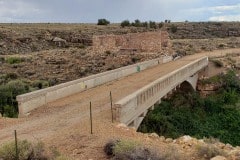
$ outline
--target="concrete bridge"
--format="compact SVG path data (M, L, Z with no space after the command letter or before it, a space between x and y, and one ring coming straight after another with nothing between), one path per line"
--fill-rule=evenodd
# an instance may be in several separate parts
M189 86L195 88L199 72L207 66L208 60L205 53L184 57L173 62L171 57L163 57L110 71L87 77L37 91L18 96L17 98L19 105L19 119L10 119L0 118L0 143L13 139L11 132L16 129L18 132L18 138L25 139L34 140L35 138L45 140L52 139L56 145L62 142L60 139L56 140L55 137L62 137L65 142L65 136L75 132L83 136L89 135L90 128L89 121L89 102L92 101L93 125L93 132L100 137L108 134L107 138L113 137L119 133L115 125L112 121L109 93L111 91L113 96L114 112L115 122L120 122L137 128L146 114L148 110L153 108L154 104L161 102L161 98L170 93L180 86Z
M185 58L175 61L171 61L173 69L175 65L180 62L184 64L172 70L165 69L168 73L162 76L158 73L157 70L151 73L149 68L152 68L168 62L173 59L170 57L163 57L158 59L152 60L106 72L62 84L52 87L18 96L17 98L19 105L19 117L23 117L30 114L31 111L37 108L73 95L85 91L96 88L98 86L113 82L117 80L128 79L129 75L136 75L140 72L149 72L142 75L145 79L145 84L128 91L125 95L118 97L114 105L114 117L117 122L120 122L133 127L138 128L149 109L153 109L155 104L161 103L161 98L166 96L178 87L190 87L195 90L198 77L198 72L200 71L208 65L208 58L202 55L201 57L188 60ZM141 79L135 79L136 83L142 84ZM135 86L133 84L129 83L128 85ZM126 87L130 88L131 87L126 85ZM164 69L165 68L161 68L160 71ZM128 81L132 81L130 78ZM153 78L149 77L153 76Z
M195 90L198 78L198 72L205 68L208 64L208 57L203 57L192 62L175 70L160 78L139 89L138 90L115 103L114 107L115 111L115 118L117 121L133 127L137 129L146 115L149 109L154 109L154 105L161 103L161 98L167 95L173 91L178 87L188 87L187 85L191 86Z

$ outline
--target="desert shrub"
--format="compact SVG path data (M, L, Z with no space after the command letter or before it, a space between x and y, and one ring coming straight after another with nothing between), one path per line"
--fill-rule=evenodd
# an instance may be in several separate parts
M109 21L105 19L98 19L98 21L97 25L106 25L110 24L110 21Z
M141 21L138 19L136 19L132 24L132 26L139 27L143 26L141 25Z
M156 22L152 21L149 21L149 27L152 28L157 29L157 25Z
M116 155L128 152L130 152L135 149L136 145L137 146L136 142L124 140L120 140L122 141L118 141L114 147L114 154Z
M104 148L104 152L109 156L113 156L114 154L114 149L116 145L119 141L120 140L111 140L105 144Z
M143 27L148 28L148 22L142 22L141 25Z
M104 148L104 152L109 156L113 156L113 159L120 160L137 160L135 159L147 160L151 159L152 160L160 160L160 159L156 153L149 149L145 147L143 147L138 143L133 141L125 140L111 140L106 144Z
M224 48L225 44L219 44L218 47L220 48Z
M4 57L0 57L0 61L1 63L5 61L5 58Z
M47 159L44 155L44 145L41 143L33 144L31 143L26 140L20 140L19 139L18 144L19 160L36 159L41 159L39 160ZM1 146L0 151L0 159L9 160L10 160L16 159L16 154L15 141L8 143Z
M117 160L165 160L161 158L157 155L158 154L152 152L152 151L147 148L143 147L136 147L132 149L132 150L124 152L119 153L115 155L114 159Z
M109 56L110 54L111 56L112 52L108 50L104 52L106 53L105 54Z
M35 80L34 82L33 80L32 86L35 88L42 89L48 87L49 87L49 82L48 81L40 80Z
M87 47L83 44L80 44L79 47L81 49L85 49Z
M202 158L210 159L214 157L219 155L220 156L225 156L226 154L223 150L218 148L218 147L213 144L203 144L199 145L196 147L197 153L198 156Z
M61 155L57 157L56 156L55 160L71 160L71 159L65 156Z
M22 81L20 80L13 80L11 81L10 81L6 84L0 85L0 112L3 116L10 117L17 117L18 110L17 105L16 96L21 94L26 93L29 91L29 86Z
M121 22L121 27L129 27L131 25L129 21L130 20L125 20Z
M161 28L164 26L164 23L162 22L158 24L158 27Z
M191 159L185 156L184 158L179 152L178 149L174 146L170 145L165 152L162 152L160 156L160 160L178 160L187 159Z
M8 59L7 57L5 61L10 64L15 64L23 62L22 61L20 57L8 57Z
M172 24L170 28L170 29L172 33L176 33L178 29L177 26L176 26Z
M6 80L11 79L9 80L14 80L18 78L18 75L15 73L7 73L5 77Z

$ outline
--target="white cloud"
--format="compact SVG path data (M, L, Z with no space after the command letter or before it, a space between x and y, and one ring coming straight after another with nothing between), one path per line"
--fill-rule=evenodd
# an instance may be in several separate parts
M41 11L34 5L30 3L27 3L21 0L11 1L13 0L1 0L0 3L0 22L25 22L29 21L26 19L28 19L39 14L40 14Z
M240 21L240 15L226 15L222 16L214 16L209 18L210 21Z
M189 11L192 12L210 12L219 14L220 13L226 12L228 11L233 12L237 11L237 13L240 9L240 4L235 4L237 5L228 5L218 6L210 7L194 8Z

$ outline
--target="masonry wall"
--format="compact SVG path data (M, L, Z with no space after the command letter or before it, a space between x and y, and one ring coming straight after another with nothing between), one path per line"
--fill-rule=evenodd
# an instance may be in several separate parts
M165 31L161 31L157 32L152 32L136 33L132 33L121 35L109 35L97 36L93 36L93 50L97 52L111 51L128 50L134 50L144 52L161 52L164 48L169 46L169 36L167 32Z

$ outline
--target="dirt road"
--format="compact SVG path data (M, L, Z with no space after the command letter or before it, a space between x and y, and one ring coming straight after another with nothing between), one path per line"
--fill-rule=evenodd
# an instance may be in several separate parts
M164 75L173 71L205 55L212 56L228 53L240 52L240 49L230 49L228 50L223 50L219 51L202 53L186 57L164 64L159 65L157 66L129 76L91 89L53 102L39 108L31 113L31 115L25 118L13 119L0 118L0 144L13 139L13 131L17 130L19 138L35 141L41 140L49 146L56 146L62 152L71 156L75 159L84 159L93 158L104 159L101 148L109 138L120 137L125 136L130 137L132 136L116 127L116 123L112 124L111 122L110 99L109 94L112 90L113 99L113 103L116 102L129 94ZM93 128L94 134L90 136L89 113L89 102L92 101L93 111Z

